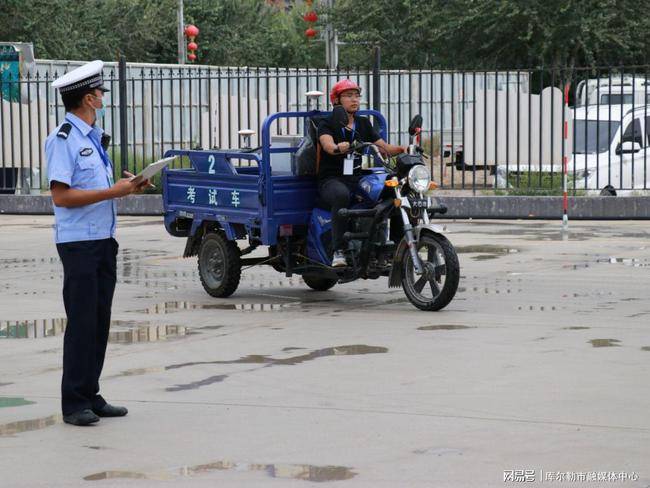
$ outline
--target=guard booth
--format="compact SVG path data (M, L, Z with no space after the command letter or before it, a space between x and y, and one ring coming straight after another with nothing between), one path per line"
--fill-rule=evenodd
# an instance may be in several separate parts
M41 122L41 137L46 136L46 126L43 122L47 116L47 108L44 97L38 97L35 92L39 86L29 86L25 79L35 77L35 66L32 43L0 42L0 193L9 194L15 193L17 188L24 189L24 193L29 193L33 181L37 182L40 177L38 161L40 160L39 153L42 149L37 139L33 138L39 119Z

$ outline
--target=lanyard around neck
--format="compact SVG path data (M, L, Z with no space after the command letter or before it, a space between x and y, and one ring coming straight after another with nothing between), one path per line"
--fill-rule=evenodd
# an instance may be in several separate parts
M356 121L354 121L351 130L352 135L350 141L350 143L354 142L356 131L355 132L356 125ZM342 134L344 140L345 138L346 128L342 128Z
M109 167L110 163L108 156L101 144L98 145L93 136L94 134L93 135L89 135L89 137L91 141L97 150L103 162L106 167Z

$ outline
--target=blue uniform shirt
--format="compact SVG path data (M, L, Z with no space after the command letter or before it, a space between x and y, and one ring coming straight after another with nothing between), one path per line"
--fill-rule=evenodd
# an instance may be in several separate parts
M45 144L45 152L47 164L47 171L49 186L54 180L63 183L74 189L87 190L99 190L109 188L113 183L113 166L108 156L101 146L102 129L96 126L91 126L73 114L68 112L64 123L57 127L47 138ZM55 220L55 243L105 239L115 236L116 220L116 205L114 200L106 200L94 204L72 208L54 206ZM60 133L62 125L69 123L71 127L66 136Z

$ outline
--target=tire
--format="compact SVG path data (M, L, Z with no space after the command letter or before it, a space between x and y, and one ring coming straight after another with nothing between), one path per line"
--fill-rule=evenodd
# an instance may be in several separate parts
M307 276L302 276L303 279L307 285L307 286L316 291L326 291L330 289L335 286L338 280L334 278L327 278L314 276L310 275L305 275Z
M614 187L610 185L606 185L601 191L599 196L618 196Z
M201 282L206 292L213 297L225 298L233 294L239 285L241 274L240 252L235 242L229 241L222 232L206 234L201 242L198 254L198 269Z
M443 235L426 233L421 235L417 247L419 253L426 268L426 274L422 276L415 274L412 259L407 247L402 260L402 287L409 301L420 310L429 311L439 311L449 304L454 297L457 290L460 276L460 268L458 258L454 247ZM443 258L445 263L440 263Z

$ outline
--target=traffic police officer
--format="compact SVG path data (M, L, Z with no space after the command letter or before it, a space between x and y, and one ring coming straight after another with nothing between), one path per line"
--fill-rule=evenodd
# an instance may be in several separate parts
M119 243L115 240L116 218L116 199L140 190L144 184L137 185L126 177L113 184L113 166L106 151L108 136L95 124L103 114L103 94L108 91L103 85L102 73L103 61L92 61L55 80L51 85L59 90L66 112L65 121L48 136L45 143L48 178L54 205L55 223L55 240L64 271L63 297L67 318L67 326L64 338L62 391L62 408L64 422L75 425L88 425L98 421L100 417L126 416L128 409L108 404L99 393L99 379L103 366L109 331L112 301L116 282L116 257Z

